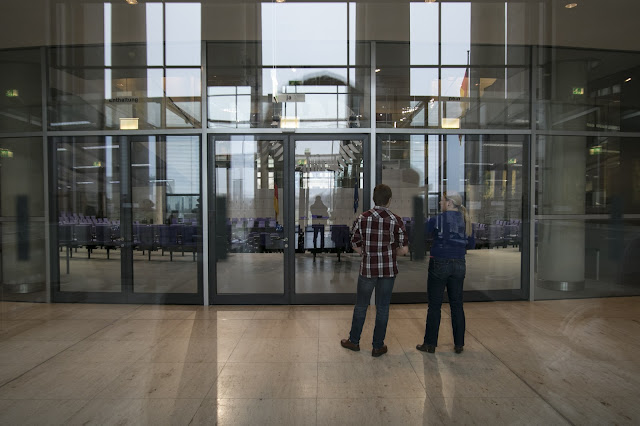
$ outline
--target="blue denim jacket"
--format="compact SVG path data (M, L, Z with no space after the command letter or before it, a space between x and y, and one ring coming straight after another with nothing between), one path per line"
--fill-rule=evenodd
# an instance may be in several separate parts
M431 251L431 256L436 258L455 259L464 259L467 247L475 247L474 235L466 236L464 217L461 212L455 211L446 211L438 215L429 219L426 228L427 237L433 240Z

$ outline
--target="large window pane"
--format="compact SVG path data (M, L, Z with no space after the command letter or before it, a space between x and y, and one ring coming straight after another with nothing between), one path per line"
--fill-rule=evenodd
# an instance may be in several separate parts
M284 212L283 200L285 188L283 172L284 160L284 145L282 141L257 140L250 136L233 136L227 139L215 140L216 211L219 216L217 221L216 252L217 294L284 294L284 259L285 231L282 224Z
M57 163L57 196L59 283L61 292L121 292L121 287L121 206L121 150L126 148L118 139L111 137L67 137L55 139Z
M40 59L40 51L36 49L15 49L17 50L0 51L0 132L39 131L42 125L42 87Z
M42 139L38 138L0 139L0 296L2 300L34 301L46 301L45 283L44 198L44 188Z
M640 221L636 220L606 218L600 219L580 220L537 220L536 281L534 295L535 299L556 299L640 295L640 269L638 261L640 257Z
M423 136L382 135L382 182L390 186L394 193L391 209L405 219L410 237L410 254L399 259L399 274L394 292L425 292L430 242L424 235L424 225L427 219L440 213L439 201L444 191L455 191L461 194L472 221L476 246L467 252L467 275L465 281L465 290L478 291L492 299L491 290L503 290L521 297L522 245L526 214L523 210L523 200L527 186L527 160L525 139L521 136L481 136L473 135Z
M537 213L546 215L589 214L608 214L618 217L623 214L640 214L640 140L636 138L568 136L547 137L539 137L537 159L538 163L537 172L538 189L537 194Z
M554 137L540 137L538 143L536 205L540 217L536 223L536 237L537 253L535 298L596 297L627 294L638 294L638 288L630 277L636 276L640 230L637 221L627 216L640 213L640 161L637 156L640 151L640 141L636 138L576 136L558 136Z
M542 89L539 96L544 106L540 126L544 128L558 130L597 131L640 131L640 106L638 94L640 90L640 54L635 52L623 52L607 50L556 48L541 49L540 67Z
M301 3L282 4L260 3L243 16L246 25L255 26L254 18L260 22L258 41L248 37L238 42L215 41L207 44L208 73L207 80L208 127L257 128L340 128L369 127L370 89L369 44L358 41L361 22L357 19L358 7L344 3L325 3L321 4ZM211 4L206 12L212 16L217 7ZM221 13L228 10L219 5Z
M150 137L144 138L134 138L131 147L131 178L133 209L133 224L134 250L133 261L134 293L198 293L198 254L202 237L200 215L200 169L199 136L167 136L163 138Z
M297 241L295 259L296 293L355 293L354 284L357 280L361 257L352 250L350 242L350 230L356 217L363 211L363 204L360 200L360 195L364 196L364 166L363 145L361 141L341 140L297 140L295 144L295 220Z

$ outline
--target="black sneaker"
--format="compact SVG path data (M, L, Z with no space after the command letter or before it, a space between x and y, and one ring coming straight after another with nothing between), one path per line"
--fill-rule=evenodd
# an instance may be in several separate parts
M435 353L435 346L431 345L421 344L423 345L417 345L416 348L417 350L430 353Z

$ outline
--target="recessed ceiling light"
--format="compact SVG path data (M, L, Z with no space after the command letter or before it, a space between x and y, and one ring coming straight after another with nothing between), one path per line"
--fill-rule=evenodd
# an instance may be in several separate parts
M377 68L379 69L375 69L376 74L377 73L381 71L381 69Z
M631 81L632 78L630 77L626 79L625 82L627 82Z
M579 5L576 3L567 3L565 6L565 8L570 9L577 7Z
M283 3L287 0L276 0L277 3Z
M125 0L127 3L133 5L133 4L137 4L139 2L136 0Z

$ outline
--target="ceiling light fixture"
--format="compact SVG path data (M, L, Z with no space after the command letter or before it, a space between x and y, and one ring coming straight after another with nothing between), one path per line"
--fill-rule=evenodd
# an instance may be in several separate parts
M375 69L375 72L378 73L382 70L378 68L379 69Z
M125 0L127 3L131 5L138 4L138 1L136 0Z
M278 3L283 3L287 0L274 0Z
M632 80L632 78L630 77L626 79L625 82L628 82Z
M565 6L565 8L570 9L577 7L579 5L576 3L567 3Z

